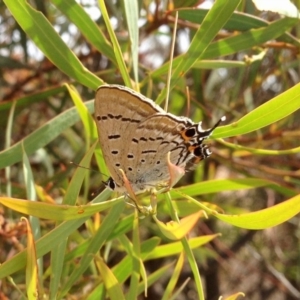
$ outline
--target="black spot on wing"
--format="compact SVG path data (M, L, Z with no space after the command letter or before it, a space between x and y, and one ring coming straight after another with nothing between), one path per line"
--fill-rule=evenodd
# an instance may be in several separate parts
M151 153L155 153L158 151L154 150L145 150L140 153L144 154Z
M122 136L119 135L108 135L108 139L118 139Z
M124 117L120 120L124 122L136 123L140 123L140 120L136 119L126 118Z

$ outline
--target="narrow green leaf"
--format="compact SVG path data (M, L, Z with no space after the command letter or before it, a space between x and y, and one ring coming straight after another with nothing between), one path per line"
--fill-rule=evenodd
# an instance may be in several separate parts
M120 300L125 299L125 298L120 285L113 273L111 269L107 266L101 258L97 258L96 262L99 268L105 286L109 297L109 299L116 300Z
M59 225L50 232L45 235L36 241L36 245L37 257L41 257L50 251L60 243L62 238L67 237L72 233L85 222L90 217L84 217L77 220L66 221ZM26 264L26 250L24 250L19 253L10 259L6 261L0 265L0 278L3 278L23 268ZM93 200L92 203L97 203L105 201L111 195L111 191L105 190Z
M31 201L36 202L37 200L36 192L35 187L33 175L29 160L23 148L23 166L24 182L25 182L27 198ZM30 215L29 220L31 229L29 230L32 230L31 234L33 234L33 238L34 240L38 240L41 236L41 230L40 221L37 217L31 216ZM40 279L42 285L42 275L44 270L43 261L44 260L40 259L36 262L35 262L38 266L38 271L40 275L39 279Z
M65 256L62 256L61 253L67 253L67 245L68 237L61 237L60 243L55 247L51 251L51 264L50 268L55 276L51 277L50 286L50 299L56 299L60 286L61 279L61 275L63 271L65 260ZM69 184L62 203L64 204L75 205L79 195L87 170L78 167L75 172ZM85 155L79 164L86 169L90 164L91 158L94 152L95 146L97 144L94 144Z
M196 260L193 252L188 242L187 238L183 238L181 241L183 248L193 274L193 278L195 283L197 292L199 299L200 300L205 300L204 295L204 291L202 283L200 271Z
M118 264L113 268L114 273L117 278L119 282L124 283L129 277L131 273L132 265L133 261L132 259L132 255L128 255ZM152 251L159 245L160 241L158 238L152 238L142 243L141 248L141 254L140 256L143 261L149 256L147 255L151 255ZM131 243L128 241L126 241L126 237L119 236L119 240L120 242L126 250L128 252L132 251L129 249L128 251L128 248L132 245L127 245Z
M96 135L96 128L95 123L89 111L85 105L76 89L71 85L65 84L73 102L77 109L84 127L87 140L87 144L89 148L89 144L91 137Z
M114 31L111 24L104 0L98 0L102 15L106 25L111 41L113 45L114 52L118 65L119 68L126 86L131 88L132 86L129 74L126 65L124 61L122 52L117 39Z
M249 66L249 64L243 61L238 61L220 60L200 60L195 63L193 67L195 69L207 69L212 70L210 69L229 68L244 68L248 66Z
M27 296L29 300L39 299L38 288L38 272L37 259L36 254L35 243L32 230L30 224L30 222L25 218L21 218L26 222L27 232L27 254L26 275L26 284Z
M130 284L128 293L126 295L126 299L128 300L133 299L137 299L137 288L140 278L140 271L142 266L140 264L140 247L139 228L138 224L139 225L138 213L139 212L135 211L135 218L133 224L133 230L132 235L133 233L132 242L132 252L130 247L128 247L130 252L130 257L132 260L132 264L130 280Z
M212 180L204 181L189 185L177 188L170 191L172 199L177 199L182 197L181 193L191 196L195 196L231 190L231 191L236 190L240 190L257 188L265 186L271 187L269 186L277 185L277 183L271 181L258 178L238 178L236 179L224 179Z
M133 68L134 79L136 84L138 83L138 57L139 39L139 35L138 16L138 1L126 0L124 0L124 6L126 18L128 29L130 41L131 51L131 56ZM138 86L135 87L138 88Z
M5 132L5 148L8 150L11 144L12 132L13 127L15 110L16 106L16 101L13 101L11 106L10 109L8 116L7 124ZM11 167L10 165L6 165L5 172L5 179L7 180L6 193L7 196L11 196L12 194L11 172Z
M240 156L238 153L240 153L244 154L245 152L249 152L256 155L268 155L266 156L275 155L275 156L282 155L295 154L300 152L300 147L297 147L285 150L276 150L262 149L247 147L231 143L225 141L221 139L218 139L218 143L219 142L227 147L235 150L238 152L233 154L236 158L236 156Z
M84 179L86 175L89 170L84 169L89 168L91 159L94 153L94 152L97 142L95 142L86 153L80 162L79 165L83 167L83 168L79 167L77 167L75 171L69 184L63 200L63 204L71 205L75 205L79 195Z
M59 205L52 204L39 202L34 202L22 199L11 198L5 197L0 197L0 203L3 205L21 213L33 216L40 218L61 221L80 219L84 217L90 216L97 212L99 212L110 208L119 203L124 203L123 196L116 199L109 200L102 203L82 205L81 206Z
M45 98L52 97L50 96L55 96L60 93L65 92L66 88L62 85L63 86L56 87L52 87L48 89L36 91L38 92L31 94L25 96L25 95L18 98L17 104L17 108L20 109L20 107L27 107L31 104L36 103L40 101L45 101ZM4 101L0 103L0 112L9 110L14 102L10 101L6 101L5 103Z
M294 112L300 108L300 83L281 94L265 103L252 111L243 117L239 120L235 122L230 125L223 126L215 130L212 136L214 138L224 138L248 133L259 129L269 125L278 121L286 117Z
M78 279L84 272L88 268L90 263L93 259L95 255L101 248L113 230L116 225L119 221L119 218L124 209L125 205L125 201L123 201L112 207L109 213L103 220L99 229L92 238L88 248L84 254L78 266L70 275L66 283L65 282L60 295L64 296Z
M261 18L259 18L253 15L248 14L235 11L232 15L228 21L224 26L224 29L232 31L247 31L252 29L256 29L262 27L268 27L271 23ZM193 23L201 24L208 11L207 9L197 9L183 8L178 10L179 18ZM300 48L300 42L289 33L283 33L277 40L290 43Z
M204 292L203 288L199 269L192 250L189 244L187 237L183 237L180 241L181 243L187 258L190 268L192 272L195 283L195 285L199 299L204 300ZM180 222L177 214L173 205L172 199L171 198L170 193L166 193L165 195L165 199L168 205L168 209L170 216L171 214L172 221L179 223Z
M86 38L98 51L106 56L116 65L116 59L113 53L112 47L101 30L82 7L80 4L73 0L51 0L51 2L77 26L80 31Z
M57 299L57 295L60 288L61 279L61 275L65 266L64 264L65 260L65 255L61 255L66 253L66 248L68 240L68 238L66 237L61 237L60 240L59 244L51 250L51 264L50 266L52 275L53 274L55 274L55 276L51 276L50 281L49 295L49 299L52 300Z
M172 242L174 243L170 243L163 245L157 246L153 251L146 256L146 259L149 260L160 258L167 257L180 254L183 250L183 246L182 246L181 242ZM191 249L195 249L210 242L211 241L215 238L219 236L219 234L215 234L211 235L207 235L189 239L188 242L191 248Z
M182 274L184 263L184 256L183 251L179 256L174 270L172 273L172 275L166 289L162 299L163 300L171 299L177 284L178 284L178 280L181 274Z
M153 285L161 279L163 278L165 281L166 274L168 274L170 270L172 270L174 263L170 263L170 264L165 265L149 275L148 278L148 286L152 286ZM141 295L145 289L145 284L143 281L139 283L138 288L138 294Z
M292 198L281 203L265 209L259 211L246 214L238 215L229 215L221 214L214 212L213 213L214 216L223 221L238 227L257 230L273 227L285 222L293 217L299 213L300 213L300 195L299 195Z
M73 107L65 111L48 122L30 134L21 141L17 143L9 148L5 150L0 152L0 168L22 161L22 149L21 145L24 144L24 149L28 155L33 154L36 150L45 146L54 139L65 130L80 120L78 113L75 107ZM94 101L92 100L84 103L91 114L94 110Z
M215 216L219 219L238 227L257 230L264 229L278 225L290 219L296 215L300 212L300 196L298 195L281 203L265 209L255 212L248 213L237 215L228 215L220 213L214 209L212 209L204 203L198 201L187 195L183 196L192 202L202 210L203 210L208 214Z
M126 234L127 233L132 229L132 225L134 217L134 215L132 214L128 216L121 219L115 227L113 232L109 237L107 241L111 241L117 238L122 235ZM66 262L71 261L80 257L84 254L90 242L91 241L87 240L86 241L82 243L77 247L70 251L65 255L65 260Z
M33 173L32 172L29 160L24 150L23 155L23 166L24 180L26 188L27 198L32 201L37 201L36 193L34 183ZM40 229L40 224L39 219L35 217L31 217L30 220L32 228L34 228L34 238L36 239L40 238L41 234Z
M215 2L213 6L210 10L205 17L201 26L195 34L188 50L184 55L180 62L172 74L172 78L170 88L171 89L175 86L182 76L188 72L198 59L202 58L205 51L220 29L222 29L224 25L230 17L236 8L240 1L238 0L220 0ZM166 95L166 86L162 91L157 99L158 103L165 99Z
M101 84L101 80L83 66L79 60L71 50L69 49L56 32L51 24L41 12L37 11L30 6L26 0L18 0L12 1L8 0L4 0L6 5L18 23L30 38L34 41L37 46L53 64L63 72L89 88L95 89Z
M266 27L255 29L228 37L211 43L208 47L203 56L197 58L196 67L204 58L205 60L227 55L234 54L240 51L246 50L273 39L275 39L280 36L285 32L295 25L295 19L284 18L286 19L280 19L271 23ZM155 78L167 74L169 66L169 62L151 73L151 78ZM185 53L175 58L173 62L173 67L176 68L185 58Z

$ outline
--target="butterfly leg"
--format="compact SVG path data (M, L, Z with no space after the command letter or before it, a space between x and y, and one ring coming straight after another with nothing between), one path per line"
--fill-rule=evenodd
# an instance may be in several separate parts
M156 188L152 188L150 191L150 206L149 213L152 215L156 215L157 209L157 192Z
M152 210L147 207L141 206L138 199L135 194L130 183L123 170L121 169L119 169L122 175L125 187L131 200L133 201L134 205L139 212L144 215L149 215Z
M137 209L140 209L138 208L142 206L139 205L139 201L136 196L129 181L124 172L122 169L119 169L119 170L121 173L123 178L124 184L129 196L133 201Z

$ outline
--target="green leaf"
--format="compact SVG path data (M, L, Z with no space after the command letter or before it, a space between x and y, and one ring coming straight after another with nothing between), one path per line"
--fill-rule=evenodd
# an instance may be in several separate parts
M162 300L172 299L171 298L172 294L174 297L174 291L181 275L183 271L184 261L184 253L182 252L179 256L179 257L171 277L164 294Z
M205 17L201 26L197 31L194 36L189 48L180 61L173 73L171 81L170 88L171 89L175 86L184 74L188 72L197 60L201 59L206 50L209 45L219 31L224 25L230 17L236 8L240 1L238 0L220 0L215 2L213 6L209 11ZM165 87L160 94L157 100L158 103L161 103L165 98L167 89Z
M125 299L122 289L119 283L114 275L112 271L104 262L102 258L97 258L96 262L97 262L98 267L102 276L102 279L106 288L109 298L109 299L116 300L120 300Z
M90 138L96 135L96 128L95 123L89 111L85 105L76 89L73 86L66 84L67 89L73 101L73 102L77 109L84 127L87 140L87 145L89 145Z
M40 90L35 93L26 96L22 96L18 98L17 105L18 110L22 107L27 107L31 104L40 102L41 101L45 101L45 97L46 98L53 96L57 96L57 94L67 91L64 85L63 85L58 87L54 87L44 90ZM6 102L2 102L0 105L0 112L9 110L11 107L13 102L12 101L8 101Z
M98 212L108 209L117 204L124 202L123 197L116 199L109 200L102 203L82 205L78 206L62 205L48 204L50 203L33 202L28 200L12 198L4 197L0 197L0 203L3 205L21 213L45 219L60 221L80 219L83 217L90 216Z
M183 250L183 247L181 242L172 242L174 243L170 243L163 245L158 246L146 256L146 259L149 260L160 258L167 257L180 254ZM208 235L192 238L188 240L189 245L191 249L195 249L208 243L220 235L218 234L214 234L212 235Z
M103 54L109 58L116 65L116 59L113 53L112 47L106 38L105 35L96 24L82 7L80 4L73 0L51 0L52 3L77 26L80 31L86 38L86 40L90 42L98 51L98 52Z
M235 178L233 179L221 179L204 181L173 189L170 192L172 200L173 199L183 198L182 197L181 193L191 196L196 196L208 194L212 193L216 193L229 190L233 191L236 190L252 189L262 187L269 187L276 190L279 185L275 182L268 180L257 178ZM295 191L294 193L290 189L287 194L291 196L295 195ZM159 199L163 197L159 195Z
M27 254L26 275L26 287L28 299L39 299L38 288L38 268L37 263L36 252L35 243L32 230L30 224L30 222L25 218L21 218L26 222L27 232Z
M199 210L204 210L209 216L209 214L214 216L221 220L238 227L257 230L264 229L278 225L290 219L296 215L300 212L300 196L298 195L281 203L265 209L255 212L248 213L237 215L228 215L220 213L214 209L211 209L207 204L198 201L187 195L181 195L192 202L197 206Z
M255 212L239 215L229 215L221 214L214 212L212 214L219 219L225 222L241 228L252 229L256 230L269 228L280 224L290 219L296 215L300 212L300 197L299 195L292 198L281 203L265 209Z
M51 24L41 12L37 11L30 6L26 0L18 0L12 1L8 0L4 0L6 5L18 23L30 38L34 41L37 46L53 64L70 77L90 88L95 89L102 83L101 80L83 66L79 60L71 50L67 46L56 32Z
M247 147L231 143L225 142L224 140L218 139L218 143L219 142L229 148L236 150L237 151L233 154L235 157L243 155L248 152L249 152L256 155L265 155L269 156L272 155L276 156L281 155L295 154L300 152L300 147L290 148L292 149L280 150L275 150L263 149Z
M134 79L137 85L138 81L138 61L139 39L139 34L138 17L138 1L126 0L124 0L124 5L125 13L128 29L130 41L131 50L131 54L133 69ZM135 87L138 88L138 86Z
M248 14L235 11L231 16L227 23L224 25L224 29L232 31L247 31L252 29L256 29L262 27L267 27L273 23L268 22L261 18ZM196 24L201 24L208 11L207 9L197 9L183 8L178 10L179 18ZM283 33L277 40L290 43L300 48L300 42L289 33Z
M52 271L56 276L51 277L50 288L50 299L55 298L59 290L61 278L61 274L63 273L65 257L60 254L67 252L67 243L68 239L65 235L65 237L61 237L59 244L51 250L51 263L50 267ZM69 184L62 203L64 204L75 205L79 195L83 182L87 172L85 169L78 167L75 172ZM80 166L87 168L90 164L91 158L94 152L95 144L93 145L85 155L83 159L80 162Z
M223 126L216 129L213 133L212 138L224 138L248 133L259 129L269 125L278 121L288 116L300 108L300 83L285 92L272 99L260 106L230 125Z
M126 86L132 88L132 86L129 74L126 65L124 61L123 55L119 44L114 31L110 22L110 20L106 7L104 0L100 0L98 1L101 11L104 20L111 40L113 47L113 49L117 62L119 68Z
M89 266L90 263L93 259L96 254L101 248L103 246L116 225L119 221L119 218L124 209L125 205L124 200L113 207L107 215L103 220L100 227L97 231L93 236L87 250L84 254L78 266L70 275L66 283L65 282L60 294L62 296L64 296Z
M68 237L72 233L85 222L90 217L84 217L77 220L66 221L62 223L56 227L50 232L45 235L36 241L36 245L37 257L41 257L47 253L60 244L62 238ZM24 250L19 253L10 259L6 261L0 265L0 278L3 278L23 268L26 264L26 250ZM105 190L93 200L92 203L98 203L107 200L111 193L110 191ZM119 230L121 229L117 226L114 226ZM122 226L125 224L121 221Z
M0 169L7 166L22 161L22 142L24 145L24 149L28 156L32 154L38 149L43 147L49 143L65 130L80 120L78 113L75 107L73 107L65 111L48 122L30 134L21 141L17 143L9 148L5 150L0 152ZM94 110L94 100L85 102L86 107L91 114Z
M295 19L286 18L284 19L280 19L271 23L266 27L251 30L222 39L211 43L207 48L204 54L200 57L199 55L193 67L198 67L198 65L201 61L218 57L238 53L237 52L246 50L273 39L275 39L280 36L286 31L288 31L291 27L295 25ZM151 73L151 78L155 78L167 74L169 66L169 62ZM173 62L173 67L175 68L182 63L182 61L186 59L185 57L186 53L175 58Z
M132 264L129 289L126 295L126 299L128 300L133 299L137 299L137 288L140 278L140 271L144 268L141 261L140 260L140 249L139 224L138 214L136 210L135 214L135 218L133 222L132 243L132 244L128 245L127 249L130 255L130 259L132 260ZM147 287L147 282L146 285Z

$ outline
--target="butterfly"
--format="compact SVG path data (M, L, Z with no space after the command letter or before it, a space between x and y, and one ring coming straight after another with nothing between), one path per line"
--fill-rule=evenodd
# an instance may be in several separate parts
M95 119L98 131L100 144L104 159L111 176L105 185L112 190L122 193L126 193L128 189L124 181L127 178L134 194L143 192L157 186L166 185L170 182L170 164L186 171L193 169L202 160L210 156L211 152L206 144L201 144L226 117L221 118L211 129L203 130L200 122L196 123L186 117L179 117L165 111L150 99L131 89L120 85L103 85L98 88L95 98Z

